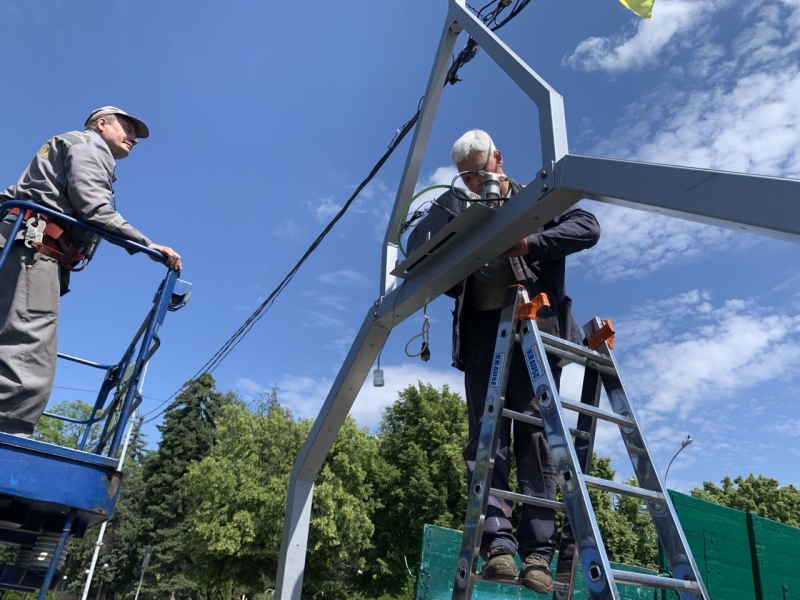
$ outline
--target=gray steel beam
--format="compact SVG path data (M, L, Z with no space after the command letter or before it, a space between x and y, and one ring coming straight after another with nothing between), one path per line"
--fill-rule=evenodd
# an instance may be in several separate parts
M548 170L553 163L568 154L567 132L563 98L545 81L491 31L472 13L466 9L465 0L456 0L451 3L450 14L494 61L538 107L542 158L542 163Z
M379 321L389 329L411 316L424 306L480 268L490 259L497 256L553 218L579 201L580 197L566 190L555 190L549 193L544 193L533 185L528 186L508 200L487 219L473 228L468 235L461 238L434 257L384 299L379 309Z
M771 177L574 155L567 155L555 165L556 185L570 190L578 196L608 203L793 242L800 242L800 180Z
M378 307L373 307L368 313L301 450L290 474L289 485L276 583L276 597L282 600L300 600L302 596L302 584L313 495L313 483L374 361L391 331L375 319Z
M567 134L563 98L465 7L465 0L451 0L446 22L426 91L418 123L414 134L384 242L382 269L382 295L386 295L395 286L395 280L389 273L397 256L395 233L399 222L405 217L404 210L406 204L413 195L427 144L457 36L463 27L534 103L538 108L542 163L545 168L545 177L541 178L540 185L553 186L552 165L568 153Z
M294 477L290 477L287 496L284 527L282 532L281 549L279 557L276 585L275 597L284 599L301 600L302 596L302 586L313 496L314 482Z
M435 116L441 96L456 39L461 29L448 14L427 86L420 113L415 129L384 240L381 281L381 295L385 296L395 286L395 277L390 275L397 257L397 246L396 233L399 222L405 217L406 204L413 196Z

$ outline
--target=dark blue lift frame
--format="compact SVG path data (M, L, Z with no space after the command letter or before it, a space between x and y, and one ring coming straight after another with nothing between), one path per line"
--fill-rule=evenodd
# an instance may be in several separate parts
M106 371L106 375L89 418L83 421L45 413L49 416L85 426L77 450L0 433L0 541L32 549L42 534L60 534L46 570L0 565L0 589L31 592L39 588L38 600L42 600L53 583L62 551L69 537L82 537L87 528L108 520L112 517L122 477L118 456L126 424L141 400L141 385L145 366L160 344L158 333L167 312L181 309L188 300L192 285L179 279L179 272L170 269L156 292L152 308L118 364L105 365L59 353L60 358ZM16 200L0 203L0 221L11 208L19 208L22 215L29 209L59 223L82 229L123 247L163 261L163 254L36 204ZM86 449L91 427L103 422L99 443L90 451ZM17 218L7 239L14 240L24 223L22 218ZM7 243L0 253L0 271L4 265L12 243ZM115 391L108 407L104 408L111 392Z

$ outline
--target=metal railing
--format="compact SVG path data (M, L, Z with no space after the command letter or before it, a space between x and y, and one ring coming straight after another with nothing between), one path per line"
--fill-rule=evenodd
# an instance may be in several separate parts
M147 363L160 345L158 333L167 311L180 309L186 302L190 293L191 285L179 279L179 272L169 268L156 293L152 307L119 362L115 364L103 364L58 352L58 358L93 368L104 370L106 374L90 415L88 419L78 419L46 412L45 416L80 425L85 425L85 429L80 435L78 450L86 450L93 426L102 422L102 429L97 443L91 452L115 457L121 444L125 426L132 413L142 400L141 388ZM14 242L24 224L23 216L27 210L31 210L57 223L86 231L130 251L143 253L163 263L166 258L160 252L110 233L43 206L25 201L13 200L0 204L0 222L12 208L18 208L20 212L11 227L5 246L0 253L0 270L2 270Z

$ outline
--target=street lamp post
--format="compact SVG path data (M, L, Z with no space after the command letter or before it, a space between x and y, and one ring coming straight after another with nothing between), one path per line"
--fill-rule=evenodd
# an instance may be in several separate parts
M687 435L687 439L681 442L681 446L671 459L666 470L664 478L664 485L665 489L666 489L669 470L673 462L680 452L685 448L693 443L691 435Z

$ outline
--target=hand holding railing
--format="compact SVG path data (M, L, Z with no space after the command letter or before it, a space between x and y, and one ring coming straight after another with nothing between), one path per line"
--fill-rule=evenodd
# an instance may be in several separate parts
M0 203L0 222L12 208L18 208L23 215L27 210L31 210L48 218L59 224L67 225L78 228L106 239L110 242L131 251L144 253L154 260L162 263L172 270L180 270L181 266L180 256L169 247L153 244L149 247L126 239L89 224L83 222L59 212L32 202L17 200L13 200ZM25 223L22 218L17 218L13 224L7 241L13 241ZM6 243L0 254L0 269L2 269L11 247L11 243Z

